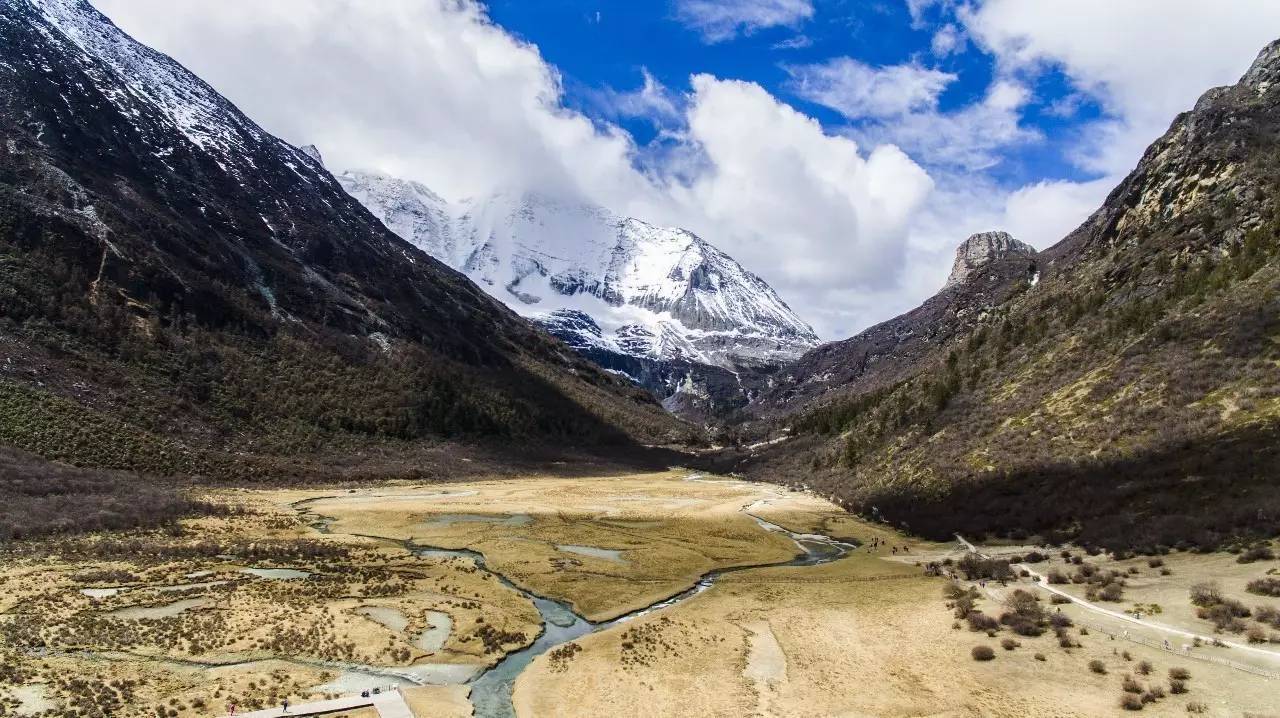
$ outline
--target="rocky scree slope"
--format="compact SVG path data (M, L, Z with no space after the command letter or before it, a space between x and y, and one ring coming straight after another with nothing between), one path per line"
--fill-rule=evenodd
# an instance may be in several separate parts
M1070 538L1092 545L1151 551L1164 547L1215 546L1242 536L1280 533L1280 105L1280 42L1268 46L1237 85L1210 90L1148 149L1135 169L1080 228L1034 258L1039 281L987 312L973 327L931 347L911 375L873 383L787 419L792 437L747 460L750 471L776 476L796 472L800 480L854 508L942 540L953 532Z
M242 476L258 465L281 470L271 456L295 457L440 436L574 437L582 441L662 441L685 430L642 392L592 366L496 302L462 276L395 236L338 185L314 158L265 132L204 82L166 56L136 42L82 0L16 0L0 5L0 341L5 358L0 384L0 441L47 456L103 467Z
M336 175L345 188L401 237L469 277L515 311L534 319L590 359L653 390L670 409L691 414L720 414L744 405L761 376L818 344L816 335L765 282L700 237L682 229L658 227L587 203L566 201L530 193L505 193L451 204L423 185L375 173L350 171Z

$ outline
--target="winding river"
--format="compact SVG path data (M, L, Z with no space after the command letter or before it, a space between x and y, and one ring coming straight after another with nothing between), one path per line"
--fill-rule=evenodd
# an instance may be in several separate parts
M738 571L777 566L815 566L840 559L856 548L856 544L837 540L823 535L796 533L751 513L760 501L741 509L765 530L784 534L796 543L798 553L789 561L738 566L713 570L701 576L693 586L677 594L640 609L606 621L592 622L578 614L566 603L537 594L513 583L507 577L487 567L482 553L467 549L443 549L407 541L402 544L417 556L466 557L472 559L479 568L493 575L497 580L531 600L541 615L543 623L542 631L532 644L505 656L500 662L471 679L471 700L476 718L513 718L515 714L512 697L515 681L523 670L539 655L587 634L604 630L647 614L677 605L711 588L721 576ZM294 505L311 519L311 525L323 533L329 533L331 519L305 510L305 504L320 499L312 499Z

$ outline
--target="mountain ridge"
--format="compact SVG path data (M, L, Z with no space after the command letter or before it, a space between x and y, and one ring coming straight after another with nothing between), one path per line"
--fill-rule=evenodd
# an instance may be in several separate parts
M686 430L642 393L579 359L452 270L402 241L348 195L313 156L272 136L175 61L134 41L83 0L25 0L0 6L0 123L6 139L0 149L0 219L5 267L0 286L8 369L0 385L0 440L40 454L92 465L167 473L232 473L246 460L278 467L309 451L445 436L575 436L582 441L659 442Z
M1190 110L1179 115L1096 212L1059 242L1035 255L1033 274L1005 299L984 308L984 318L967 326L942 313L932 327L950 339L925 345L905 362L912 369L874 381L857 372L815 392L782 398L783 410L765 418L788 439L726 457L748 475L791 477L851 508L941 540L955 533L1075 541L1086 545L1155 553L1170 548L1210 547L1280 533L1280 372L1280 165L1273 160L1280 145L1280 46L1270 43L1238 84L1208 90ZM802 364L792 389L821 374L822 363ZM946 289L915 312L949 296ZM890 365L898 357L890 350L879 357Z

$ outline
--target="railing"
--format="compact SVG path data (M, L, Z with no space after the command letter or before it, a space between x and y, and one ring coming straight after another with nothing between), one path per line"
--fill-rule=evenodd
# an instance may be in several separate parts
M1177 650L1161 641L1131 634L1117 633L1112 630L1095 624L1077 620L1076 624L1109 636L1113 639L1117 638L1137 643L1182 657L1216 664L1269 679L1280 679L1280 673L1271 671L1255 666L1215 656L1210 656L1184 651Z

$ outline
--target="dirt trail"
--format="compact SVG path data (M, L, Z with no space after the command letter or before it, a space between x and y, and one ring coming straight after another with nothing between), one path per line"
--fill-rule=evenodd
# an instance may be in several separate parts
M1264 657L1280 666L1280 652L1265 649L1245 644L1223 640L1217 637L1205 635L1146 619L1140 619L1126 613L1105 608L1087 600L1072 595L1049 584L1047 578L1025 564L1010 564L1018 571L1026 571L1034 580L1036 586L1042 590L1068 598L1077 607L1095 613L1158 631L1208 643L1216 642L1230 648L1240 650ZM982 552L973 544L956 533L957 540L970 551L985 558L990 556ZM1183 652L1189 650L1190 644L1183 644Z

